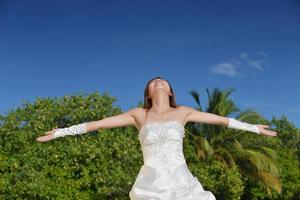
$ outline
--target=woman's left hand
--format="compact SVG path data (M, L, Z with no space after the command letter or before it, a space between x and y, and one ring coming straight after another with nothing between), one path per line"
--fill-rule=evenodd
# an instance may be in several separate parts
M278 132L274 131L267 130L265 129L270 127L267 125L258 124L256 125L260 131L261 134L264 135L272 136L272 137L277 135L277 133Z

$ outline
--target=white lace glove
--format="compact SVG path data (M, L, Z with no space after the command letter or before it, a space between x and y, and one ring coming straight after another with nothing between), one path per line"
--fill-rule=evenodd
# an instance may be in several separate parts
M74 135L87 133L86 124L86 122L76 125L71 126L66 128L60 128L55 131L53 138L63 137L67 135Z
M251 124L244 122L239 121L233 118L229 118L229 121L228 128L238 129L240 130L244 130L257 133L257 134L261 134L260 131L256 125Z

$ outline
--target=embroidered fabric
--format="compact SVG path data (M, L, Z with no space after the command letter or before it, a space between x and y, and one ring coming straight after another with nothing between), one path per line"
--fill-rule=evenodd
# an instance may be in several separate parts
M186 163L183 152L182 144L184 136L184 127L180 122L173 120L165 121L152 122L145 124L140 130L138 136L142 149L144 165L142 166L130 191L129 196L131 200L215 200L214 195L209 191L205 191L196 177L192 175Z
M60 128L55 131L54 134L53 138L63 137L67 135L71 135L82 134L87 133L86 124L86 122L79 124L64 128Z
M233 118L229 118L229 121L228 128L231 128L240 130L244 130L252 132L259 134L261 134L260 131L256 125L251 124L244 122L242 122Z

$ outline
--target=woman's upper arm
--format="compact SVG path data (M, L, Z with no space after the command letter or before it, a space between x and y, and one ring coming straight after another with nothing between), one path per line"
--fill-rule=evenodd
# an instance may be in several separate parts
M136 113L137 112L139 108L132 108L127 111L120 114L109 117L96 121L87 122L86 127L87 125L87 130L88 132L93 131L100 129L110 128L119 127L131 125L135 125L136 121L135 119Z
M226 117L221 116L211 113L206 112L202 112L187 106L184 106L184 110L185 109L187 113L186 119L187 123L188 121L195 122L211 124L219 125L228 126L229 119Z

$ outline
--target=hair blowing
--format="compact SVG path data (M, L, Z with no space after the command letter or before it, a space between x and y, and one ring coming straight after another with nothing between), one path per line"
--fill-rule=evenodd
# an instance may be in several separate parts
M172 87L168 80L164 79L159 76L157 76L148 81L144 90L144 106L142 106L146 109L147 107L147 109L152 107L152 101L151 97L147 98L148 96L148 87L151 81L155 79L162 79L168 82L172 96L170 94L169 97L169 103L171 107L176 108L177 106L176 104L174 92Z

